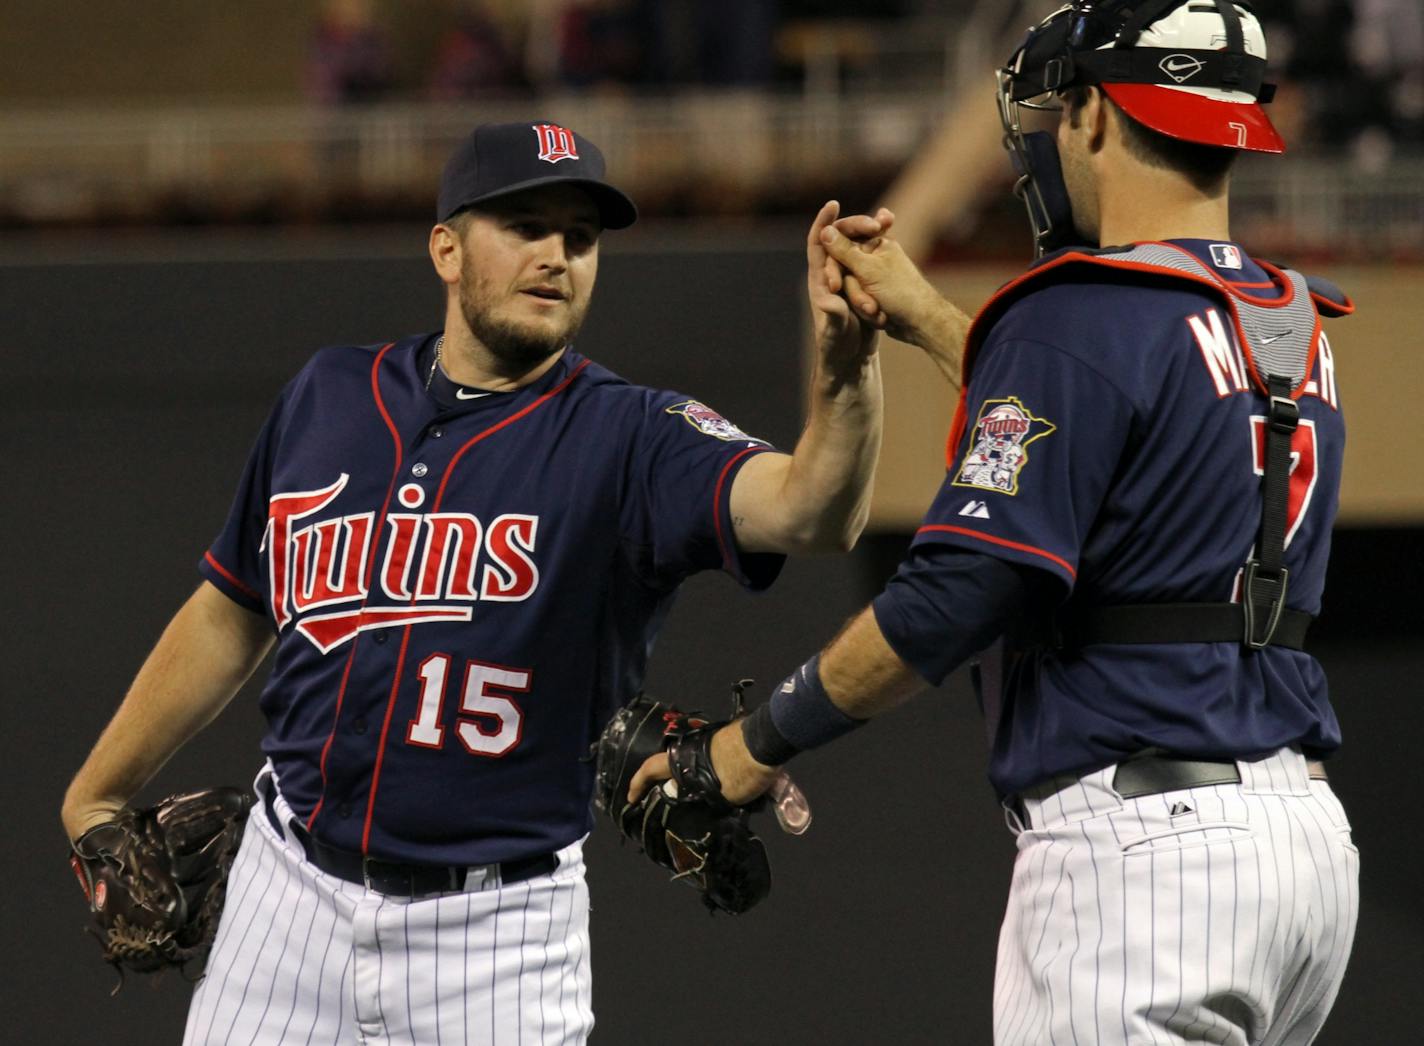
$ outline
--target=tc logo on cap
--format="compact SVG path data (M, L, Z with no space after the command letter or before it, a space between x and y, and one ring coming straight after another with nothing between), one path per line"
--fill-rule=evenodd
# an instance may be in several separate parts
M565 159L579 159L573 132L561 126L550 124L540 124L534 126L540 149L538 159L554 164Z

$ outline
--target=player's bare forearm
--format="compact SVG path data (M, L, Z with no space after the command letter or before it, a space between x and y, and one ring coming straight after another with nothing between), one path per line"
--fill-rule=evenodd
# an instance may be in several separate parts
M792 455L760 454L745 463L734 482L731 494L731 511L739 546L747 552L768 551L797 553L838 552L852 548L868 520L872 482L880 448L883 410L879 362L873 356L853 381L818 368L813 378L808 422Z
M838 710L855 719L868 720L906 701L925 688L925 683L893 650L883 636L870 606L852 619L819 656L819 676L825 691ZM711 742L711 758L725 797L732 803L744 804L766 791L776 779L778 768L758 761L748 749L743 720L722 727ZM646 788L672 775L666 754L650 756L632 780L629 791L630 800L636 800Z
M745 551L802 552L843 551L853 546L868 519L871 482L880 447L883 406L882 384L877 349L878 333L871 323L856 318L846 300L831 288L834 265L829 263L820 235L839 216L839 204L830 200L818 213L807 236L807 289L813 323L815 348L806 426L792 456L761 454L744 464L734 481L731 496L733 524L739 546Z
M912 343L921 348L941 372L951 387L956 390L960 388L962 380L963 351L972 318L952 302L940 297L937 305L927 311L922 323L911 334Z
M925 683L896 653L886 640L878 624L872 607L868 606L849 622L821 654L819 665L821 681L832 701L841 711L856 719L869 719L900 704L925 688Z
M274 639L265 619L235 604L205 580L174 617L140 670L125 698L68 789L61 814L71 839L105 820L130 799L184 743L216 717L257 666Z

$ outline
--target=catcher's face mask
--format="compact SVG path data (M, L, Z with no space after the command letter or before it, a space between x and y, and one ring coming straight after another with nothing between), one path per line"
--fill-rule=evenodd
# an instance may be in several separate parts
M1167 136L1206 145L1264 152L1282 152L1285 146L1261 106L1274 95L1274 85L1264 83L1266 50L1263 32L1248 3L1217 0L1073 0L1032 29L998 75L998 99L1005 144L1018 177L1014 191L1025 203L1038 255L1083 241L1073 228L1072 211L1053 134L1045 131L1024 132L1020 108L1054 111L1062 108L1061 95L1071 87L1098 85L1118 107L1135 120Z

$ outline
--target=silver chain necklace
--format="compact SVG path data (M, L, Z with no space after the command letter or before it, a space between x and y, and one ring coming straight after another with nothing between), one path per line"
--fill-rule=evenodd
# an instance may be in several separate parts
M442 360L442 353L444 338L442 334L437 341L435 348L435 352L433 361L425 382L425 386L426 392L430 390L436 370L438 369Z

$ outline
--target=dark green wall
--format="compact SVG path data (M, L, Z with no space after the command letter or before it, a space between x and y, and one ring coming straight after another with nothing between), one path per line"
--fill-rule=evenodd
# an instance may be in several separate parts
M378 340L437 325L439 302L417 228L379 236L120 239L0 244L0 444L5 450L4 508L6 791L19 857L8 869L1 956L10 1042L75 1043L149 1044L179 1041L188 990L176 977L153 987L133 979L116 999L64 858L58 808L63 789L167 618L198 580L193 566L222 520L248 444L280 385L319 344ZM739 919L707 917L695 898L599 830L589 844L598 1043L837 1045L988 1042L994 941L1014 851L985 782L982 729L962 675L946 685L797 767L817 814L807 837L769 840L777 883L767 905ZM1424 1017L1415 983L1424 937L1413 788L1424 715L1419 683L1424 651L1405 621L1405 602L1419 587L1420 531L1341 532L1320 649L1348 740L1331 773L1355 821L1364 862L1363 911L1355 960L1324 1044L1413 1042ZM779 248L733 247L746 238L728 230L706 250L673 235L610 250L581 349L639 381L695 392L750 430L789 445L799 429L801 263L795 229L756 238ZM655 653L649 690L670 699L717 708L729 681L749 674L770 685L800 662L873 592L905 546L903 535L868 539L854 556L793 562L772 594L748 598L721 576L689 582ZM209 731L175 759L149 794L217 781L248 782L257 768L260 721L250 687Z

